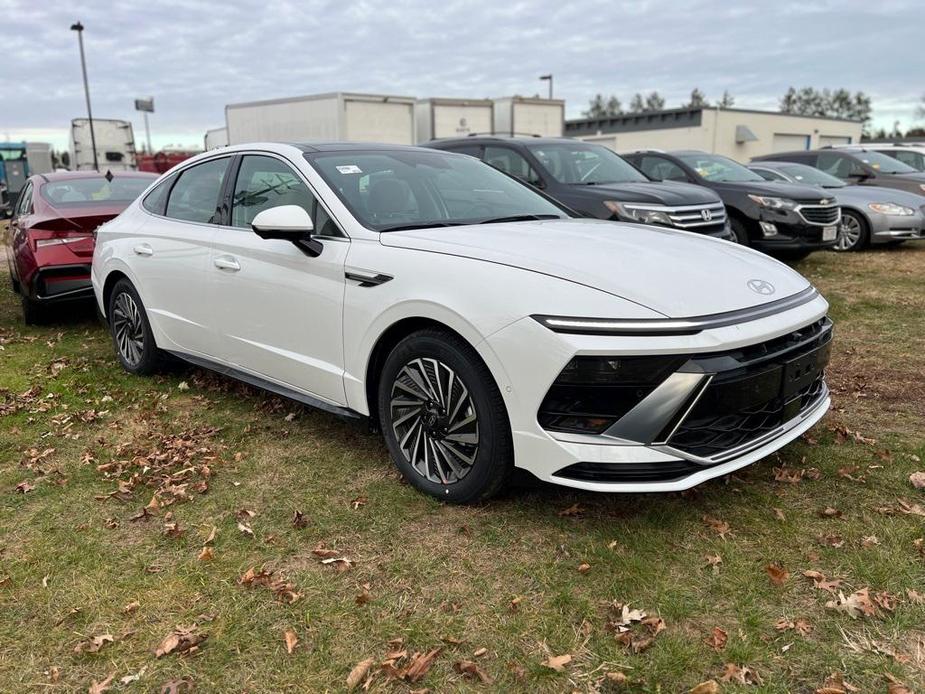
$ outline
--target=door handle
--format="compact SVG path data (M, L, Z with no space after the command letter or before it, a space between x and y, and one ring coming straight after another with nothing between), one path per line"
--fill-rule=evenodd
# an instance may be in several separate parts
M235 272L239 271L241 268L238 262L232 256L221 256L214 259L213 263L215 267L223 270L227 270Z
M150 245L146 244L141 244L134 247L133 250L136 255L143 256L153 256L154 252Z

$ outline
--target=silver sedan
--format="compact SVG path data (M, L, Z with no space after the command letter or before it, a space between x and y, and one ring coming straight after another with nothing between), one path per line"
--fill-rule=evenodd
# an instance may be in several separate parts
M750 164L749 168L768 180L816 185L833 191L842 209L842 216L835 251L858 251L872 244L883 244L914 240L925 239L925 196L889 188L849 185L837 178L810 166L790 162L763 161Z

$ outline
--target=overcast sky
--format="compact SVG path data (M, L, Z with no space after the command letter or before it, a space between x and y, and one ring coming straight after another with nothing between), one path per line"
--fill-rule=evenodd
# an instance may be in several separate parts
M68 27L79 18L83 25L94 116L133 120L139 146L144 138L142 120L133 110L134 97L154 95L157 112L150 118L155 148L169 143L201 146L205 129L223 125L225 103L333 91L358 91L415 96L488 97L546 92L539 74L554 73L556 96L567 99L567 116L578 117L594 93L617 94L626 105L634 91L661 91L669 107L679 106L696 85L712 100L728 89L738 107L776 110L779 97L791 85L863 90L874 98L874 126L891 128L895 119L906 129L916 122L915 108L925 89L925 0L744 0L603 1L395 0L385 2L306 0L257 3L156 0L59 1L55 0L0 0L3 43L0 52L0 138L50 141L64 147L71 118L86 116L76 35Z

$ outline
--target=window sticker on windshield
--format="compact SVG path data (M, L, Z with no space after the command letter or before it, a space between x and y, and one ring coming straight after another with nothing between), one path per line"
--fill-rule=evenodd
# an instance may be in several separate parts
M359 166L353 165L339 165L335 167L342 174L361 174L362 172Z

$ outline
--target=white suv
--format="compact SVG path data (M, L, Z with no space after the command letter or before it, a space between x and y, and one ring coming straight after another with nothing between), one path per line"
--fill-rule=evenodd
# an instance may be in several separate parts
M305 145L253 144L204 153L167 173L124 213L99 229L92 271L93 285L123 367L136 375L152 372L165 352L339 415L371 418L380 426L395 464L413 485L439 498L459 502L481 500L499 489L515 465L548 482L599 491L662 491L683 489L754 462L793 440L822 417L830 403L822 373L832 344L826 302L801 275L760 253L693 233L575 217L547 197L470 156L410 147L337 143Z

